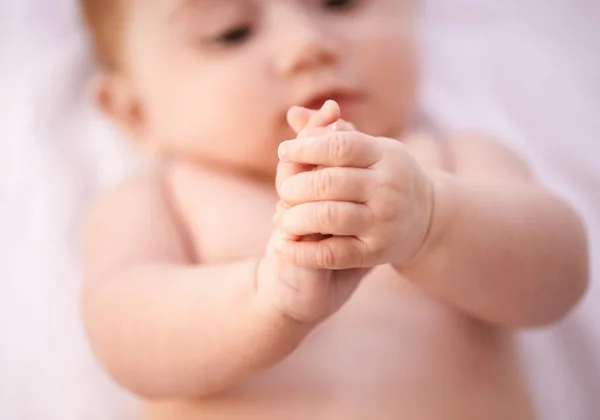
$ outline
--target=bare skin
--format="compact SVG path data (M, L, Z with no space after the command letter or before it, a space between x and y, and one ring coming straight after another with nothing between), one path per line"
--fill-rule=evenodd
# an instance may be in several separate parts
M454 135L444 142L406 131L414 108L416 62L408 3L391 0L322 1L288 0L251 0L206 2L132 1L123 48L125 67L119 73L103 74L97 84L97 104L142 147L165 158L159 171L142 175L103 197L91 211L85 230L83 315L92 348L110 376L146 401L144 415L151 419L368 419L532 419L512 341L514 329L552 323L567 314L585 292L587 279L586 241L580 220L570 208L537 185L526 167L509 150L481 136ZM326 98L338 99L316 112Z
M434 215L430 232L440 229L453 260L444 262L444 273L431 273L437 264L431 232L420 253L410 261L406 277L391 265L379 265L363 278L364 270L341 271L329 281L332 272L301 269L285 263L271 250L266 253L275 205L281 198L274 189L248 179L202 170L189 164L172 163L161 173L136 180L100 204L88 227L87 267L93 275L86 291L85 315L96 352L118 381L149 400L146 410L149 419L264 418L363 418L374 415L380 418L457 419L533 419L512 344L510 327L549 322L561 316L582 293L581 284L563 285L551 272L571 268L566 258L544 271L539 253L517 240L520 269L527 274L534 264L543 275L529 280L528 289L539 291L529 297L516 286L525 279L517 277L494 289L495 301L470 285L482 277L496 281L497 263L510 264L510 254L499 261L493 256L473 251L490 246L481 240L513 239L515 232L493 231L483 236L466 224L457 244L443 226L463 223L458 217L438 226ZM500 160L493 142L462 139L450 143L453 155L465 146L480 148L477 161L459 160L453 179L502 179L511 190L524 184L537 191L521 163L508 153ZM443 169L440 148L428 137L415 137L406 144L412 155L434 174ZM562 236L577 226L576 218L568 216L569 210L543 193L538 199L554 206L558 230L547 237ZM478 265L471 262L472 272L453 275L459 263L486 260ZM332 304L330 297L333 285L345 291ZM518 291L525 304L508 299ZM507 213L498 220L509 223L515 215ZM572 295L551 296L569 289ZM544 302L536 302L535 296L547 296ZM361 287L350 296L359 279ZM540 295L539 290L550 287L551 291ZM572 252L566 244L562 256ZM492 193L485 200L498 200ZM463 241L470 246L456 248ZM478 306L482 298L490 301Z

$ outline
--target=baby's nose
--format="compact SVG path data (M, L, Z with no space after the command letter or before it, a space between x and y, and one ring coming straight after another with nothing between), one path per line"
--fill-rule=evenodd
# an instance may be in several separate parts
M339 60L339 50L331 36L321 23L307 17L290 20L282 29L282 34L277 43L278 45L275 63L277 72L285 76L292 76L301 73L320 70L324 67L335 66Z

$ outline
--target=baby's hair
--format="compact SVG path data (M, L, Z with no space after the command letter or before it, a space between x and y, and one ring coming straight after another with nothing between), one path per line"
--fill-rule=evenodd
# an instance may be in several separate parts
M99 64L107 71L114 71L119 68L120 60L120 40L123 30L123 16L124 0L80 0L82 16L86 25L89 30L94 51Z

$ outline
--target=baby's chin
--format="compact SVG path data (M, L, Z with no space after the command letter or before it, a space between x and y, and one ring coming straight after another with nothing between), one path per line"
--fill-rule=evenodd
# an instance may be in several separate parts
M279 161L276 147L272 150L266 151L260 154L258 150L250 155L241 155L224 151L220 153L181 153L174 160L187 165L191 165L197 169L203 170L240 177L261 182L267 182L273 184L276 176Z

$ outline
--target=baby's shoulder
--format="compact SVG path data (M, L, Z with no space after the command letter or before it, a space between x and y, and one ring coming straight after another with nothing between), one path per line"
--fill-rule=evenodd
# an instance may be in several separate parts
M177 196L184 192L186 196L193 191L194 195L201 195L211 189L218 189L221 183L207 172L198 169L193 170L187 165L173 163L165 164L148 168L123 181L112 188L106 190L99 196L91 207L91 212L99 212L104 213L114 211L144 211L149 214L155 211L162 212L166 208L177 206Z
M162 171L153 171L140 174L101 195L90 208L83 224L82 235L83 258L87 269L93 272L103 272L121 265L147 261L191 261L190 250L165 188L165 177Z
M104 191L97 197L90 207L90 213L100 213L116 211L120 212L127 209L135 210L141 207L146 207L150 204L154 207L164 201L165 175L163 171L153 169L139 173Z
M134 235L136 231L156 229L160 230L173 224L175 219L173 209L166 190L166 179L164 171L153 169L138 174L105 191L96 198L88 208L83 223L83 231L84 239L91 236L95 237L113 232L122 232L122 235Z
M526 165L516 151L510 148L497 138L484 133L472 131L460 131L443 133L428 131L418 131L408 136L404 142L408 149L421 164L454 173L478 177L488 175L492 177L513 177L523 179L529 179L531 175Z

